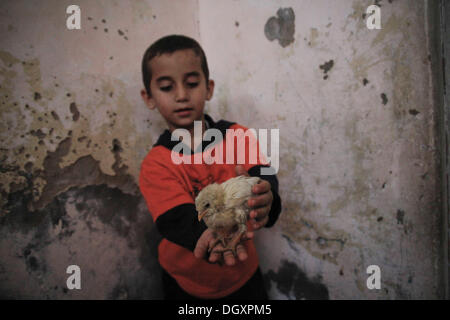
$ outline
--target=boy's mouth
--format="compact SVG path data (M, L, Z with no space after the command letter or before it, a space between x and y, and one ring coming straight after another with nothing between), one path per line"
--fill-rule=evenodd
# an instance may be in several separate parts
M175 113L180 116L186 116L190 115L191 111L193 111L193 108L181 108L176 110L175 109Z
M194 109L192 108L186 107L188 108L181 108L174 111L177 112L190 111Z

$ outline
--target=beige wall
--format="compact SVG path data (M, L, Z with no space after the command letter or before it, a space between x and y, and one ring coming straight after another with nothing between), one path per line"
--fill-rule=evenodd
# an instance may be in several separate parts
M322 1L226 1L220 2L200 1L200 33L216 82L216 94L210 105L211 115L233 120L255 128L280 128L280 186L284 209L276 228L259 234L259 246L264 271L272 282L270 294L278 298L311 298L315 288L324 296L327 288L330 298L437 298L439 283L439 210L436 187L436 146L434 132L434 108L431 97L431 80L425 21L425 3L421 1L381 1L382 30L369 30L362 16L371 1ZM284 48L278 41L269 41L263 30L269 18L277 15L278 8L292 8L295 14L295 41ZM382 289L370 291L366 286L366 268L373 264L381 267ZM320 67L331 60L335 63L326 75Z
M184 1L172 6L163 1L76 1L81 9L81 30L67 30L66 25L66 7L73 1L1 1L0 18L1 118L1 215L0 251L1 277L0 295L9 297L56 298L161 298L156 250L157 235L137 186L140 163L163 127L161 119L148 111L140 98L141 80L140 64L143 53L150 43L165 34L182 33L198 38L197 1ZM65 291L66 267L72 264L80 265L82 273L82 290Z
M367 30L362 14L373 1L255 1L78 1L82 16L82 29L69 31L65 26L65 9L71 1L1 1L0 6L0 122L1 191L0 250L0 294L4 296L44 298L159 298L160 292L155 248L158 239L137 187L137 177L141 161L164 127L161 117L145 108L139 96L141 87L140 60L147 46L161 36L174 33L186 34L201 41L207 55L212 78L216 81L215 96L206 108L216 120L222 118L254 128L280 128L280 192L283 202L283 213L274 229L260 231L257 238L262 267L271 297L281 299L321 298L378 299L436 298L441 296L439 263L439 208L437 183L435 118L425 16L427 7L424 1L381 1L382 30ZM264 32L266 23L281 8L291 8L295 15L293 41L270 41ZM65 291L65 268L71 264L79 264L83 273L83 290ZM366 267L374 264L382 269L381 291L366 288Z

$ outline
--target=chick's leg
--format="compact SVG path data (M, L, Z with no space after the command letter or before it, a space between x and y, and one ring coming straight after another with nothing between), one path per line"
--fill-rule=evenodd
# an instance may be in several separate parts
M224 235L220 234L219 234L216 232L214 232L215 240L211 243L209 244L208 249L208 253L212 253L211 252L214 248L219 242L221 243L224 248L225 246L225 242ZM217 252L222 252L222 250L214 250Z
M246 234L247 228L245 224L240 224L238 230L234 235L231 240L225 248L224 251L228 251L231 250L235 257L237 254L236 249L237 245L241 242L243 236Z

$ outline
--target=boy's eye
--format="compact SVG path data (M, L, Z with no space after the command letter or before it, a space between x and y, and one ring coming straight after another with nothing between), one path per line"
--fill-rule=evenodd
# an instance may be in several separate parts
M165 86L159 88L161 89L159 90L167 92L171 90L172 88L172 86L170 85L169 86Z
M198 82L191 82L187 83L190 88L194 88L198 86Z

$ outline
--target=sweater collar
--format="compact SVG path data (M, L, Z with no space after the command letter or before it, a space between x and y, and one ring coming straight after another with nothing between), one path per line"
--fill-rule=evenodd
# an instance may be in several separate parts
M207 129L217 129L221 132L221 136L225 138L226 130L231 126L236 123L224 120L220 120L216 123L208 114L204 114ZM171 133L167 128L160 136L157 141L154 147L158 146L162 146L167 148L167 149L171 150L177 145L183 142L177 141L171 141ZM219 142L214 140L213 142L207 141L202 141L202 144L196 149L194 153L203 152L208 146L212 146ZM189 149L191 148L186 148Z

